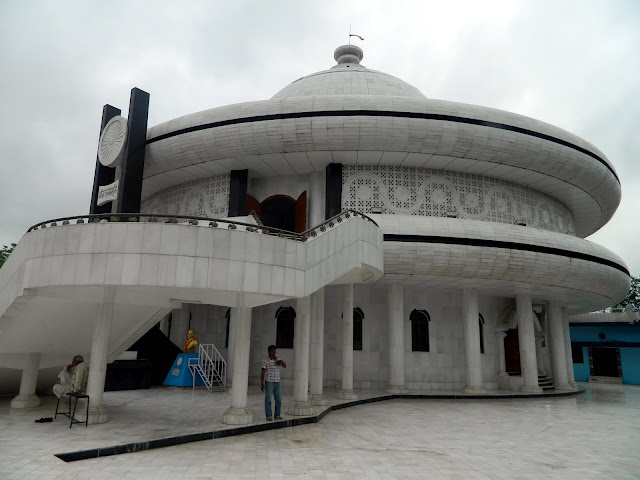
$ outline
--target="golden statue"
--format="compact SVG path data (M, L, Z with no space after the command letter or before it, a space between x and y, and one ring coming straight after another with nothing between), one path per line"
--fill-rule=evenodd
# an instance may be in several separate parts
M187 333L187 338L184 344L183 352L186 353L195 353L199 342L195 336L195 332L193 330L189 330Z

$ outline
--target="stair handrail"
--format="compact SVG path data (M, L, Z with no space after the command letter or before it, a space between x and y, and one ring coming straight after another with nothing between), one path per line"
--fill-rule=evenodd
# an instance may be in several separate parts
M214 344L200 344L198 362L201 372L207 379L203 378L208 389L211 390L213 383L213 376L215 376L217 381L224 387L226 383L227 362L215 346Z

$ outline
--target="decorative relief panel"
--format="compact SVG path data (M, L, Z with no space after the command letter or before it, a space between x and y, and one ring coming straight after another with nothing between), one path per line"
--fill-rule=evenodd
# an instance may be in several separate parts
M226 217L228 213L230 180L230 174L224 174L202 179L196 180L163 190L143 201L141 208L142 213L150 213L172 215L179 215L217 218Z
M373 213L372 208L378 213L429 216L453 216L504 223L524 222L529 226L575 235L572 213L560 202L543 193L527 187L495 178L463 173L407 167L381 166L359 166L343 165L343 186L342 209L352 208L367 213Z

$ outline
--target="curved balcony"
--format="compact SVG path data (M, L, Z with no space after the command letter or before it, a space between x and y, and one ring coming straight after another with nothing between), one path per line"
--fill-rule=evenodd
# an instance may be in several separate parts
M619 257L602 246L580 238L525 226L494 223L466 219L389 215L372 215L384 232L385 274L378 284L398 282L406 285L448 290L469 287L477 288L480 294L502 297L512 297L520 293L527 293L541 301L557 300L568 307L570 313L576 314L608 307L625 297L629 290L630 280L628 269Z

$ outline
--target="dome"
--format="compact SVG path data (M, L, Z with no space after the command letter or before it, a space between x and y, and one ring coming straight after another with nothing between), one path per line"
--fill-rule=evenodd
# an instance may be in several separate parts
M400 79L382 72L368 69L359 63L363 57L363 50L353 45L345 45L335 49L334 57L338 64L328 70L322 71L300 78L281 90L271 98L275 100L290 97L300 97L318 95L374 95L426 98L418 89Z

